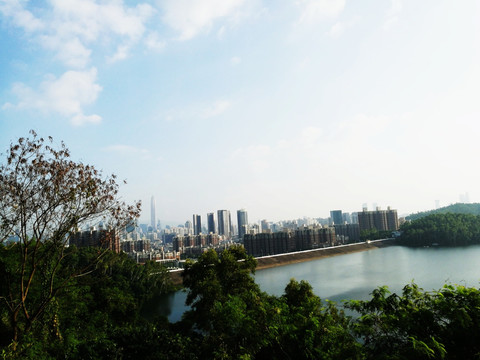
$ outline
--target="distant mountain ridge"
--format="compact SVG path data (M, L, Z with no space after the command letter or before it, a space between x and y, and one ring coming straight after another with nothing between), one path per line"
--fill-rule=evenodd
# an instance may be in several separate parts
M437 209L428 211L420 212L413 214L408 215L405 220L414 220L433 214L441 214L450 213L465 214L480 215L480 203L456 203L451 205Z

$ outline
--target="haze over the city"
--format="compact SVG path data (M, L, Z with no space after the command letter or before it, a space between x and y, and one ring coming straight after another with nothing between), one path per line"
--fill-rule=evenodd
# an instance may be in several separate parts
M155 195L157 216L162 222L190 220L193 213L204 214L221 209L247 209L250 221L266 218L272 221L302 217L329 217L329 210L359 211L364 203L395 207L400 214L424 210L457 202L468 193L470 202L480 202L480 169L477 165L480 128L480 7L479 1L404 0L384 1L300 0L275 2L256 0L166 0L160 1L78 0L22 1L4 0L0 2L0 152L5 152L11 142L34 129L40 136L63 140L71 151L73 159L94 165L106 174L114 173L129 183L120 188L125 201L142 200L145 223L149 218L149 200Z

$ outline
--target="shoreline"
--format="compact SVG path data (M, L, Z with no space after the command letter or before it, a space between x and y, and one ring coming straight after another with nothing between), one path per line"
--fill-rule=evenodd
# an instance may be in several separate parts
M300 252L281 254L256 258L257 260L257 266L256 270L260 270L275 267L325 258L341 255L364 251L396 245L399 243L394 239L382 239L373 241L350 244L318 249L308 250Z
M309 261L336 256L358 252L372 250L389 246L397 245L399 242L394 239L382 239L368 242L364 242L338 246L308 250L299 252L281 254L255 258L257 259L257 264L256 271L280 266ZM184 271L180 269L176 271L170 271L170 276L172 281L175 286L182 285L182 272Z

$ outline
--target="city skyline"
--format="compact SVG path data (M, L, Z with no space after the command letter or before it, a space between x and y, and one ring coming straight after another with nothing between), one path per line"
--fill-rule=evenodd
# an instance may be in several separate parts
M333 224L352 223L351 215L359 213L363 211L375 211L379 210L384 211L388 210L392 207L388 205L384 207L381 206L377 203L373 203L369 205L366 203L362 203L361 207L355 210L346 212L343 210L330 210L327 215L323 213L316 216L300 216L289 218L280 218L276 219L270 218L258 218L251 222L248 221L247 209L240 209L236 210L237 214L237 220L238 232L240 223L248 225L251 224L257 224L261 226L262 222L269 223L276 223L285 221L289 221L305 219L331 219ZM195 224L196 218L200 217L200 227L207 229L207 233L218 233L217 220L215 220L215 212L209 211L205 214L205 225L201 226L201 220L202 214L193 214L193 224ZM454 203L440 205L439 201L436 199L434 204L432 207L420 210L418 212L434 210L454 204ZM166 221L164 225L175 226L184 226L183 223L185 221L180 219L176 221ZM468 194L460 194L458 203L472 203L464 197L468 197ZM217 217L225 218L220 213L225 211L231 222L231 214L230 210L217 210ZM405 212L399 211L398 216L404 217L413 214ZM139 218L137 223L145 223L146 215ZM233 224L228 225L222 225L231 228ZM244 215L239 216L239 213L244 213ZM341 220L334 221L336 219L340 219L341 216ZM157 219L158 223L161 219ZM243 219L239 221L240 217ZM192 225L194 229L196 227Z
M194 214L206 215L219 209L247 209L250 219L280 220L307 217L328 217L330 210L361 211L363 202L398 209L400 215L431 209L460 201L480 202L480 170L474 163L480 127L480 4L473 0L452 3L446 0L376 0L366 3L337 0L303 0L292 2L267 2L263 0L147 0L138 2L85 0L79 1L5 1L0 4L0 37L5 50L0 57L0 153L5 153L11 142L26 136L31 128L43 137L53 136L56 145L64 141L74 161L81 161L128 182L118 190L125 201L142 200L141 222L150 223L149 207L152 194L157 198L155 217L164 224L183 223Z

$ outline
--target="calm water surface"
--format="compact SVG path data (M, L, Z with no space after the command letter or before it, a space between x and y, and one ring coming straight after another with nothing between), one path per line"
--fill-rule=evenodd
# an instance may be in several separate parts
M453 248L410 248L395 246L310 261L256 271L255 280L263 291L276 295L281 295L290 279L305 280L311 284L315 293L323 299L328 299L338 302L351 299L367 300L373 289L379 286L387 285L392 292L400 292L405 285L413 281L426 291L437 290L447 283L478 287L480 283L480 246L476 246ZM186 308L184 304L187 293L180 291L164 298L159 302L150 311L167 316L171 322L178 321Z

